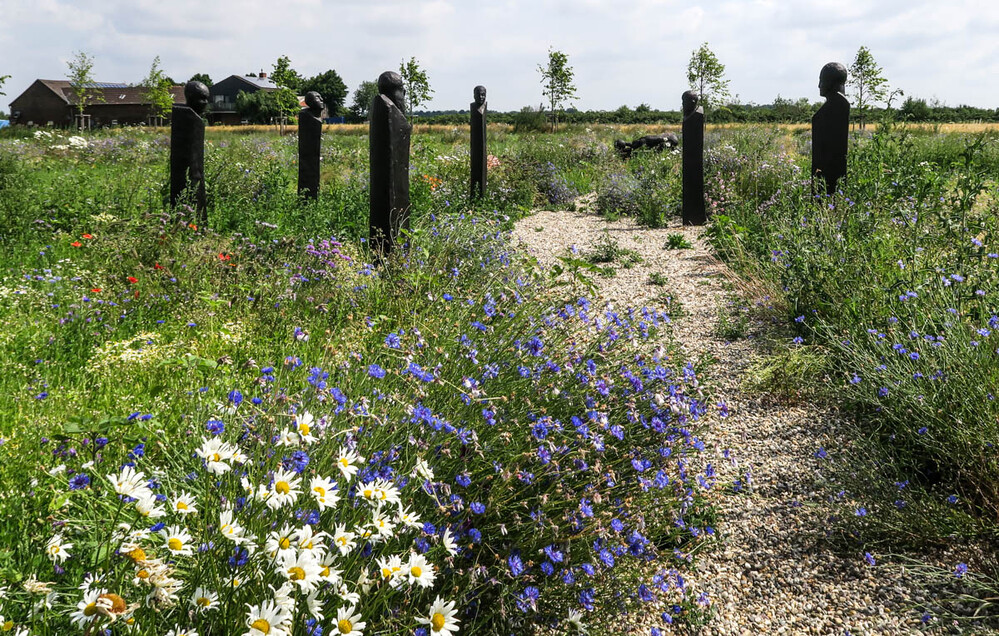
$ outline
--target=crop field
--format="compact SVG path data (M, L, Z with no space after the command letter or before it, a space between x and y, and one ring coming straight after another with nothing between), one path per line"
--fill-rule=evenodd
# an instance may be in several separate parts
M716 538L718 492L734 489L717 478L702 439L704 423L718 410L696 364L673 345L664 307L606 308L592 293L593 268L567 257L557 272L541 267L510 239L511 223L539 209L572 211L586 194L605 218L633 217L651 228L676 222L680 201L680 152L638 153L626 163L614 153L613 140L677 130L668 126L571 126L557 134L515 132L508 126L489 127L489 183L484 199L469 203L467 128L416 126L410 166L413 225L406 248L377 264L368 250L368 144L365 126L328 126L323 137L321 192L315 202L296 197L297 139L264 126L207 129L208 224L167 205L168 131L158 129L0 134L0 482L0 630L160 635L187 626L201 634L272 633L271 625L292 625L293 634L400 634L619 633L617 617L654 611L660 623L693 628L711 619L707 596L685 582ZM794 332L783 356L814 360L823 372L804 378L856 420L856 447L828 452L849 481L851 505L837 527L874 545L919 544L947 536L994 540L999 504L999 138L994 126L912 127L885 125L852 134L848 180L833 198L811 195L808 128L797 126L708 126L705 159L711 246Z

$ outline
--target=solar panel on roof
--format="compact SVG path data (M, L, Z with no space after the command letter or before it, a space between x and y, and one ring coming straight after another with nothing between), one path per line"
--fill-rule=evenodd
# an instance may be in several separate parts
M112 89L110 88L118 89L127 88L130 86L125 83L121 83L95 82L84 84L85 89L86 88Z

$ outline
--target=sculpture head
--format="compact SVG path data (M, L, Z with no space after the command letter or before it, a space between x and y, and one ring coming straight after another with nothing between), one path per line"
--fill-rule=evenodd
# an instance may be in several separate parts
M486 87L479 85L473 89L474 102L477 107L481 107L486 101Z
M392 71L386 71L379 76L377 83L379 94L384 95L390 99L401 111L405 112L405 90L402 78L399 73Z
M692 114L697 107L699 100L698 94L694 91L688 90L682 94L683 114L686 116Z
M206 109L210 99L209 89L201 81L191 81L186 84L184 88L185 101L187 105L199 115L203 114Z
M821 96L826 97L835 93L844 93L848 75L846 67L839 63L832 62L827 64L821 68L818 87Z
M318 116L320 115L325 105L321 96L317 91L310 91L305 94L305 101L307 108L311 111L313 115Z

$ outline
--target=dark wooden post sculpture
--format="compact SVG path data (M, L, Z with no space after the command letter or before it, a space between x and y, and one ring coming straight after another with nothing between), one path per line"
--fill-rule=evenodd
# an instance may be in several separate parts
M812 162L813 194L820 191L817 181L824 178L826 195L832 195L836 190L838 180L846 176L849 128L850 105L844 93L847 79L847 69L840 63L828 63L821 70L819 80L820 95L826 98L825 102L812 118Z
M205 124L202 116L209 102L209 90L202 82L193 81L186 83L184 91L186 104L172 106L170 149L170 203L172 208L183 202L185 194L193 195L193 202L197 221L203 225L206 221L206 196L204 174L204 138Z
M470 104L470 118L471 138L470 143L471 159L470 163L471 171L470 198L474 199L484 196L486 191L487 169L486 112L487 114L486 88L480 85L475 87L473 92L474 102Z
M370 178L370 204L369 231L371 247L378 257L384 257L392 251L402 229L409 229L409 166L411 126L406 119L404 104L405 92L401 76L394 71L386 71L380 75L377 82L379 94L374 97L370 112L369 140Z
M318 92L310 91L305 96L306 107L300 111L298 121L298 148L299 152L298 191L299 195L308 199L314 199L318 197L320 178L320 157L322 130L322 123L321 116L324 106L323 100Z
M699 96L691 90L682 94L683 105L682 140L682 221L684 225L702 225L706 223L706 214L704 196L704 170L703 157L704 135L704 115L703 108L698 106Z

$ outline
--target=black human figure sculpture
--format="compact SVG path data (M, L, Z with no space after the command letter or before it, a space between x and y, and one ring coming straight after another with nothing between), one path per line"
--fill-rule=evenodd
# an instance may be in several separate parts
M320 173L320 154L322 130L322 123L321 116L324 106L322 98L318 92L311 91L305 94L306 107L300 111L298 121L299 164L298 179L298 191L299 195L309 199L316 199L319 191Z
M471 160L471 174L470 197L474 199L484 196L486 190L487 170L486 112L487 114L486 87L479 85L473 89L474 102L470 104L470 118L471 138L470 142Z
M850 105L844 93L847 79L847 69L840 63L828 63L821 70L819 80L820 95L826 98L826 102L815 114L812 119L812 163L813 193L818 191L817 179L825 179L825 194L832 195L836 190L838 180L846 175L849 128Z
M401 76L394 71L386 71L379 76L377 83L379 93L373 100L370 110L369 140L370 178L370 207L369 228L371 248L379 258L391 253L402 229L409 229L409 167L411 127L405 115L404 101L405 93Z
M209 102L209 90L203 83L196 81L186 83L184 90L186 104L172 106L170 149L170 207L176 207L182 200L186 192L192 194L197 221L203 225L206 221L206 196L204 174L204 134L205 124L202 116Z
M682 140L682 219L683 225L702 225L706 223L706 214L704 198L704 174L703 157L704 135L704 115L703 108L698 106L699 97L694 91L685 91L682 96L683 105Z

